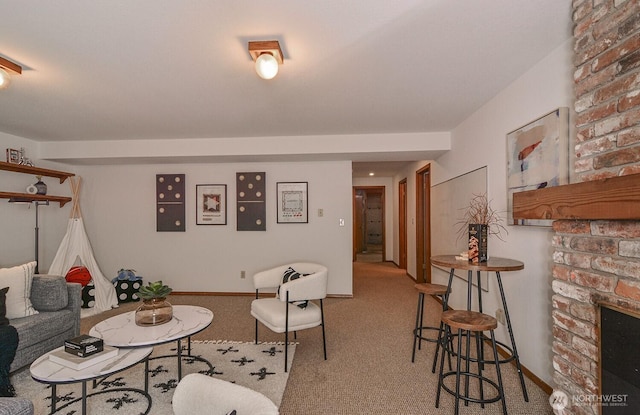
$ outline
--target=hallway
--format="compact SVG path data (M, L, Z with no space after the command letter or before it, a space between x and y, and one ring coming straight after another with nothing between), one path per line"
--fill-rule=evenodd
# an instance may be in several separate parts
M356 255L356 262L369 263L378 263L383 262L382 251L383 253L382 245L375 245L369 244L366 251L362 252L358 252Z

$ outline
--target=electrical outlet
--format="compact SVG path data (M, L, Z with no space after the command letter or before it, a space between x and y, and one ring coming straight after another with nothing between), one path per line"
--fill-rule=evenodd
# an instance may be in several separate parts
M243 269L240 273L240 277L241 279L245 279L246 275L246 273Z
M501 324L504 325L506 324L506 320L505 313L503 309L497 309L495 313L496 320Z

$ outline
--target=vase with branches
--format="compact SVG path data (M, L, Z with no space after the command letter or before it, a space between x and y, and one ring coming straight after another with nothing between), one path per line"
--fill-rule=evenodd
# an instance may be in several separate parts
M458 230L458 240L468 234L468 260L471 262L486 262L488 259L488 236L495 236L504 242L503 234L509 234L506 228L503 224L503 219L498 212L491 206L491 202L485 193L481 194L474 194L466 207L462 208L463 212L463 217L457 222Z

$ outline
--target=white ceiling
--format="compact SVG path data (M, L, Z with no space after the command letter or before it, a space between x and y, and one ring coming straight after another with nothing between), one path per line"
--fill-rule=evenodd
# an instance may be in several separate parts
M15 1L1 0L0 54L26 68L7 90L0 91L0 131L38 141L117 140L259 137L450 131L512 81L571 36L570 0L328 0L317 1L281 0L268 1L100 0ZM279 39L286 59L276 79L265 82L256 75L246 46L249 40Z

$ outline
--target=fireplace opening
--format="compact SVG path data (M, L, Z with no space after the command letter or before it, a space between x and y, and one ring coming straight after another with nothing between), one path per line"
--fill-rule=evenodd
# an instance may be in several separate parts
M603 305L600 309L600 339L601 343L600 356L601 367L600 386L601 392L598 400L601 405L603 415L637 414L640 407L640 316L632 313Z

